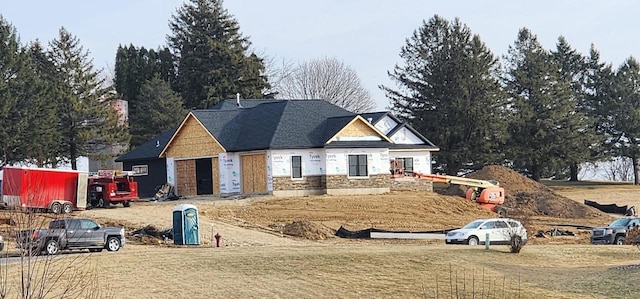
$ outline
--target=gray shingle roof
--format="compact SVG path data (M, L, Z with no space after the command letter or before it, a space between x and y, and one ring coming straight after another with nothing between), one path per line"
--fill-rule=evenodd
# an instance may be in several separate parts
M177 129L177 126L164 132L159 135L155 138L144 143L132 150L119 157L114 161L119 162L138 160L154 159L158 158L161 152L174 134Z
M202 110L196 110L190 111L228 152L273 149L317 148L324 147L326 142L354 119L357 115L323 100L261 100L241 99L239 108L235 100L226 100L222 101L210 109ZM117 161L137 160L158 158L162 150L174 134L177 128L164 132L154 139L119 157ZM433 144L409 126L406 126L426 143L421 145L397 145L384 141L347 141L333 142L325 147L377 147L400 148L436 148ZM362 113L365 120L371 118L374 124L390 112ZM407 124L403 124L394 129L391 133Z
M193 113L229 152L268 149L303 148L322 147L327 140L357 115L322 100L241 100L241 108L237 107L235 100L224 100L210 110L197 110Z
M242 108L252 108L260 104L271 102L285 101L286 100L266 99L242 99L239 101ZM229 100L224 100L211 107L210 110L235 110L239 108L237 104L238 100L227 99Z

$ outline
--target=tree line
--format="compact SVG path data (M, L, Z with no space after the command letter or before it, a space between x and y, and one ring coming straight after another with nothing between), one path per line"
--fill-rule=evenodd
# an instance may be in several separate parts
M616 69L601 60L598 50L592 45L589 54L583 55L573 48L561 35L552 51L544 49L535 35L527 28L520 29L515 40L501 60L492 53L477 35L458 19L451 21L435 15L420 26L401 49L402 63L396 65L388 74L397 87L381 86L390 100L392 111L434 142L441 150L436 155L437 168L449 174L478 169L487 164L506 165L537 180L543 177L578 179L579 166L586 162L602 161L619 157L628 157L633 163L635 184L639 184L640 132L640 64L632 56Z
M237 20L224 9L222 0L189 0L177 9L169 21L170 32L167 36L167 45L154 49L120 45L116 52L113 82L107 82L102 70L96 69L78 40L63 27L56 38L45 47L37 40L22 46L16 28L0 17L0 72L3 76L0 85L0 166L20 162L28 162L41 166L55 166L69 161L73 169L77 168L76 159L81 156L103 159L112 158L105 155L103 150L115 144L128 145L133 148L151 139L167 129L174 127L183 119L188 110L209 108L224 99L235 98L238 93L244 98L255 99L288 97L302 99L318 98L329 99L354 112L363 112L374 107L374 103L352 69L335 59L328 58L304 62L298 67L288 63L266 69L268 61L250 49L250 39L242 35ZM117 99L128 101L128 119L123 123L113 108ZM301 80L316 92L309 94L297 92L292 88ZM322 84L339 82L344 79L350 80L350 86L339 85L335 88L320 90ZM324 81L307 83L322 72ZM337 93L344 87L348 92Z
M167 45L154 49L129 45L120 45L117 50L115 64L115 88L119 95L129 102L130 145L134 147L175 126L186 115L186 111L192 109L206 109L225 99L235 98L238 94L244 99L323 99L356 113L370 111L376 105L368 91L364 89L355 71L335 58L326 57L302 62L296 65L283 61L282 65L276 65L272 58L262 56L251 50L249 38L241 34L238 22L224 7L222 0L191 0L183 4L169 20L170 32L167 36Z
M0 117L0 166L17 162L29 162L41 167L57 165L64 162L70 162L73 168L77 168L76 159L81 156L99 155L103 149L115 143L124 143L128 141L127 131L113 108L114 93L103 84L103 80L93 66L87 52L80 45L78 39L69 33L64 27L60 28L58 36L48 44L46 50L38 40L31 42L25 46L21 45L15 28L0 16Z

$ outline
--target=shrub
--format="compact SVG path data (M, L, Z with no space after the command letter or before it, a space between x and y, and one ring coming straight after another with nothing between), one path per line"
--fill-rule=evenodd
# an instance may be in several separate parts
M509 240L509 244L510 252L513 253L519 253L524 246L526 242L522 240L520 236L515 234L511 234Z

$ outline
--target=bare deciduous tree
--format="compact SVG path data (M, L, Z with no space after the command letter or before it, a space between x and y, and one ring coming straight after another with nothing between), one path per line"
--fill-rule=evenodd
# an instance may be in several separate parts
M278 98L283 98L279 94L282 89L283 83L288 80L292 77L294 71L294 67L293 63L284 59L280 60L275 57L264 54L260 54L261 57L266 57L264 58L265 68L265 75L268 79L270 87L264 91L263 89L263 94L268 97L272 96Z
M369 112L375 108L375 103L371 97L370 93L364 88L359 78L354 70L335 58L321 58L300 63L292 72L283 72L279 84L276 97L282 99L322 99L355 113Z
M59 219L60 215L45 213L40 213L33 209L25 208L18 206L0 211L1 234L4 238L5 245L0 254L0 299L7 298L37 299L44 298L115 298L112 289L104 286L104 282L98 276L100 272L91 260L92 253L51 255L44 253L36 246L35 239L25 238L21 248L17 248L9 245L20 243L17 239L21 231L27 233L37 229L46 228L51 220ZM46 187L47 182L29 182L28 193L20 201L21 203L40 202L39 196ZM4 180L3 184L12 184L16 182Z
M633 162L631 158L625 157L619 157L607 162L604 166L604 171L608 179L612 181L633 181L634 176L633 171Z

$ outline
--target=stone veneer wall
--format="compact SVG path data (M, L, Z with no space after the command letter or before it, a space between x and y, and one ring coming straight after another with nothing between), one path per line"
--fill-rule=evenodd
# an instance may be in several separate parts
M376 194L385 193L390 191L391 180L389 175L382 174L380 175L373 175L366 178L349 178L345 175L340 176L336 175L326 177L326 184L327 194L339 195L354 194Z
M319 175L321 176L307 176L300 180L293 180L288 177L273 177L273 196L300 196L316 194L332 194L336 195L355 194L378 194L390 191L391 181L389 175L374 175L367 178L358 178L358 179L335 175L331 176Z
M315 195L326 194L325 186L326 182L324 175L319 175L317 176L306 176L301 179L294 180L289 177L273 177L273 189L272 194L275 196L300 196Z
M391 180L391 190L396 191L428 191L433 192L433 182L425 179L416 179L409 177L407 178L395 178Z
M326 183L324 175L318 175L316 176L305 176L301 179L294 180L289 177L273 177L273 191L292 190L301 190L320 189L324 190L326 187Z

